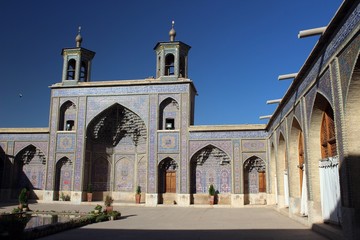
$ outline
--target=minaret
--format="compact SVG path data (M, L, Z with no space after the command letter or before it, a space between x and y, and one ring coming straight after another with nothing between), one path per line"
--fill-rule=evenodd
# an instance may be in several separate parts
M156 78L162 78L159 80L166 80L175 81L181 78L188 78L188 51L192 48L188 45L179 41L175 41L176 33L174 26L175 22L172 20L172 27L169 32L170 42L160 42L153 48L156 52L157 59L157 63Z
M76 48L64 48L61 53L64 59L62 78L62 83L66 85L73 85L79 82L89 82L90 80L91 66L91 62L94 56L95 56L95 52L86 49L81 47L82 40L81 31L81 27L78 28L78 33L75 39L76 43Z

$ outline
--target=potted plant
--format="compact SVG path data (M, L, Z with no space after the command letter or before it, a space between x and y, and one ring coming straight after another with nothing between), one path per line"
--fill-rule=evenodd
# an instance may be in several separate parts
M110 211L109 217L110 215L110 220L116 220L120 218L121 217L121 213L117 211L112 211L111 213Z
M98 204L99 205L96 205L94 209L94 213L96 213L96 214L101 212L102 208L102 206Z
M107 195L105 198L104 203L106 208L106 212L108 213L113 211L113 205L112 207L113 199L111 196Z
M137 205L138 204L140 204L141 200L141 188L142 187L138 186L137 185L135 197Z
M215 201L215 196L216 192L214 187L212 183L209 188L209 199L210 205L213 205Z
M26 211L28 210L28 190L25 188L23 188L20 193L19 196L19 209Z
M87 191L87 201L90 202L92 201L92 196L93 192L92 189L92 185L90 184L88 184Z

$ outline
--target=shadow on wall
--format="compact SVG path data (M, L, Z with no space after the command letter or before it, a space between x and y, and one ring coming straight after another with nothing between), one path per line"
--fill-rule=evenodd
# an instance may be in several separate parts
M349 155L344 158L340 165L339 173L341 190L342 196L341 200L342 200L341 208L342 210L341 223L344 235L345 235L346 239L360 239L360 175L360 155Z

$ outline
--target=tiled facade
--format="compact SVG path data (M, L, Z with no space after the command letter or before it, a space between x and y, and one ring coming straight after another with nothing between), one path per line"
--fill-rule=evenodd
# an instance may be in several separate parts
M357 136L360 132L357 122L360 111L358 106L359 84L360 4L356 1L345 1L321 37L267 125L194 126L194 101L196 90L192 81L187 78L188 45L173 40L158 43L155 48L157 56L157 77L142 80L93 82L81 76L78 67L72 80L67 74L71 61L85 61L84 71L90 71L91 61L95 53L78 46L72 49L63 49L64 69L62 82L51 86L50 124L48 129L0 129L0 181L2 199L16 198L19 188L25 186L31 188L34 196L43 201L58 201L60 193L68 194L74 204L85 200L87 185L92 184L95 200L101 200L103 194L110 194L119 202L133 201L135 189L141 187L145 204L151 206L159 204L177 204L183 206L194 204L208 204L208 188L212 183L218 192L218 204L240 207L245 204L262 204L277 205L278 209L286 208L290 217L309 225L316 222L327 221L322 212L327 203L319 197L323 194L318 160L324 160L322 146L322 120L329 111L335 136L331 143L336 142L336 153L328 159L339 159L339 179L337 183L341 188L341 199L338 204L341 214L334 223L342 225L347 238L354 239L359 235L359 210L360 202L358 169L360 152L356 148ZM306 202L306 213L302 213L304 201ZM300 157L304 157L304 163L299 163Z

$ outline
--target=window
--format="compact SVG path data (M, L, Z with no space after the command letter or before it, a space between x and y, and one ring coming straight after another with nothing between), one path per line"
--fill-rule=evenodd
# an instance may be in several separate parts
M337 154L336 148L335 127L333 117L333 112L330 106L328 106L323 114L321 126L321 150L322 158L326 158L334 156L338 155Z
M82 61L81 65L80 74L80 81L85 81L86 83L87 79L87 66L85 61Z
M72 59L68 61L67 72L67 78L65 79L70 80L74 80L75 78L75 71L76 61L73 59Z
M171 130L175 129L174 124L175 126L174 121L174 119L170 118L166 118L165 125L165 129L167 130Z
M72 120L68 120L66 123L66 131L72 131L74 126L74 121Z
M165 75L170 76L170 75L174 75L174 55L172 54L168 54L167 56L166 54L165 63Z

